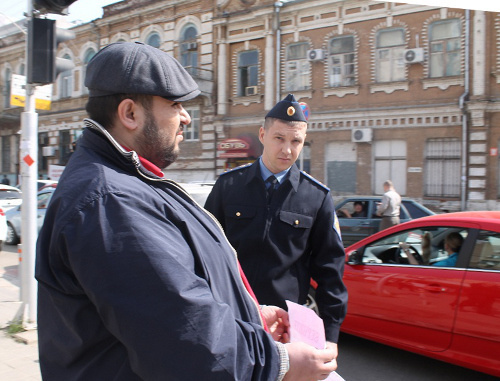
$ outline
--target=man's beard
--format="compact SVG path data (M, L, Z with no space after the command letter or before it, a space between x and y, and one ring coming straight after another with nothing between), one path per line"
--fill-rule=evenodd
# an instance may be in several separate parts
M146 110L146 117L143 134L139 140L138 143L141 148L141 156L158 166L161 169L165 168L177 160L180 151L176 147L176 139L168 145L164 146L165 137L161 135L153 113L149 110Z

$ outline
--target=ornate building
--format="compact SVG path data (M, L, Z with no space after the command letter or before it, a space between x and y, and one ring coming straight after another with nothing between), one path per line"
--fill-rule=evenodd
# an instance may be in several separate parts
M78 138L85 115L86 90L83 84L86 63L102 47L114 41L142 41L172 54L189 70L202 89L202 96L185 104L194 121L185 133L180 160L167 170L169 177L183 181L213 180L223 170L255 159L261 152L258 130L266 113L278 100L292 92L299 101L307 103L310 113L307 141L299 165L330 187L335 196L350 194L381 194L383 180L392 179L399 193L441 210L479 209L498 209L500 194L500 171L498 151L500 139L499 91L500 87L500 13L360 0L312 0L278 1L260 0L172 1L126 0L104 7L103 18L72 28L78 37L59 46L58 56L72 59L76 69L60 74L54 86L52 110L39 112L39 172L46 175L49 164L64 165L70 154L71 142ZM2 139L1 169L3 173L16 174L16 146L19 140L19 109L10 107L8 100L10 75L24 73L24 34L15 32L1 39L0 80L3 91L0 108L0 132Z

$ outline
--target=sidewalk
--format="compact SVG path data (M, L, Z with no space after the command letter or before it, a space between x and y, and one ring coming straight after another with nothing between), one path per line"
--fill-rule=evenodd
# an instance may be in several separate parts
M19 381L39 381L42 379L40 374L38 358L37 334L36 330L29 331L18 334L15 338L8 335L5 329L16 314L21 306L18 273L18 261L17 246L12 246L4 245L4 250L0 252L0 366L0 380Z

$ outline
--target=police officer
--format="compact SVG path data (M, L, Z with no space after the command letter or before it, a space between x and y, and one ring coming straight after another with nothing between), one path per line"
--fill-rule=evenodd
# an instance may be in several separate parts
M260 303L271 304L286 308L285 300L305 304L311 277L317 282L316 298L320 315L325 325L326 338L330 346L336 349L340 326L346 312L347 292L342 280L345 255L330 190L294 165L303 147L306 138L307 122L299 103L290 93L286 98L276 104L265 117L264 125L259 129L259 139L264 148L262 156L252 164L237 168L220 176L208 198L205 207L219 220L230 242L236 250L242 267Z

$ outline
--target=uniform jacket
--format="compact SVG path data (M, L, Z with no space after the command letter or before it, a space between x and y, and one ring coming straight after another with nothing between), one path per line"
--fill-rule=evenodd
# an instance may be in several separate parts
M340 325L346 313L347 292L342 280L345 255L340 235L335 227L336 217L332 198L329 189L301 171L294 164L290 169L288 177L275 191L270 204L267 203L265 185L260 173L259 160L253 164L230 171L220 176L206 202L205 206L219 221L224 229L229 240L237 252L242 267L260 303L276 305L286 308L285 299L302 304L306 302L311 276L318 284L316 298L325 326L327 340L337 342Z
M39 285L38 324L40 363L43 379L51 380L276 380L280 364L278 351L272 338L263 328L257 305L242 283L235 254L215 219L207 213L173 181L163 180L142 167L135 152L126 152L101 128L86 120L87 126L60 180L49 207L37 243L36 276Z

